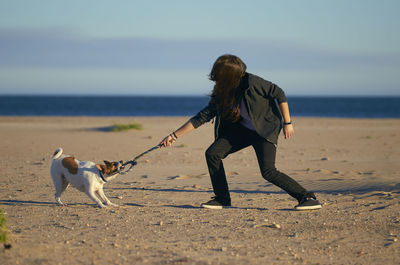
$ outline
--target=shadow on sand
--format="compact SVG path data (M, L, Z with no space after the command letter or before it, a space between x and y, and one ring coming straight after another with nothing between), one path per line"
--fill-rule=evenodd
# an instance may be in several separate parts
M321 187L314 189L311 188L310 190L316 193L321 193L334 195L337 194L363 194L371 192L380 191L389 192L400 193L399 185L390 185L392 184L385 185L366 185L358 187L340 188L321 188ZM176 192L199 193L213 193L212 190L184 189L174 188L146 188L131 187L127 188L109 188L115 190L139 190L157 192ZM234 189L230 190L231 193L244 194L263 194L267 195L272 194L283 194L287 192L280 190L275 190L276 189L274 186L274 190L269 190L267 186L266 190L248 190Z

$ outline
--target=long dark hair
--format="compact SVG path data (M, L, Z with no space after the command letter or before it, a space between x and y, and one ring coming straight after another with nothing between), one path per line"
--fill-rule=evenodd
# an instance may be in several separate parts
M240 117L240 90L238 89L241 78L245 75L246 69L245 63L238 57L234 55L226 54L219 57L215 62L209 75L209 80L215 81L215 85L211 95L217 99L217 104L222 116L222 118L234 122L238 121Z

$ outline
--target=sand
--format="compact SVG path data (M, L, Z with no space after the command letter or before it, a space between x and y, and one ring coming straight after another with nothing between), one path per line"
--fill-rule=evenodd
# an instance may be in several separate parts
M225 168L228 173L233 207L221 210L202 209L198 206L213 195L203 153L213 140L212 124L207 124L178 140L174 146L154 151L142 158L129 174L121 176L105 185L105 193L118 207L99 208L84 194L69 186L61 198L68 206L58 206L54 199L54 189L49 172L53 152L61 145L66 154L71 154L79 159L100 162L104 160L128 160L157 144L166 135L186 121L187 117L128 117L124 118L78 117L0 117L0 206L6 214L12 249L0 249L0 264L316 264L400 264L400 119L354 119L294 118L295 136L287 141L281 136L278 147L277 168L293 177L308 189L315 191L323 206L321 210L299 212L292 209L298 203L288 195L261 178L253 149L248 148L225 158ZM135 121L144 125L141 131L110 132L106 129L115 123L129 123Z

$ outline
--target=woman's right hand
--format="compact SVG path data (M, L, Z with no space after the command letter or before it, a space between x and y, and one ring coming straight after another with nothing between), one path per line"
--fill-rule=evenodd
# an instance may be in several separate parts
M169 135L163 139L160 143L162 146L163 147L167 147L172 145L176 140L171 134Z
M195 129L192 123L191 124L191 120L188 120L187 122L178 129L173 132L164 138L160 143L162 147L167 147L172 145L178 138L179 137L181 137L186 134L194 130Z

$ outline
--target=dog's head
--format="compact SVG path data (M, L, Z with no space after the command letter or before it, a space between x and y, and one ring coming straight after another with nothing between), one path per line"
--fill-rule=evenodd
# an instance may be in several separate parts
M105 160L104 163L106 164L102 165L98 165L101 172L105 175L110 176L120 172L120 170L124 169L123 162L122 160L117 162L110 162Z

